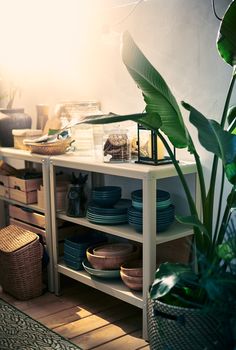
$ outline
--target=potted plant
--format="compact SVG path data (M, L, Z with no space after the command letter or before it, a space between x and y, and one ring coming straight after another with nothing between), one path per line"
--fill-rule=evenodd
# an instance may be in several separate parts
M233 1L228 8L221 23L217 40L218 51L224 60L233 67L232 77L226 97L221 123L207 118L189 104L182 102L182 106L190 112L189 120L197 128L199 140L203 147L214 155L209 186L207 189L200 157L189 132L184 122L178 103L164 80L139 49L129 34L125 33L123 37L122 58L130 74L142 92L146 106L146 113L124 116L112 115L88 117L82 122L91 123L105 123L120 122L128 119L133 120L154 131L164 144L175 167L184 189L189 206L190 213L188 217L176 217L183 224L193 225L195 244L195 256L194 263L190 265L172 264L167 262L161 265L156 272L154 280L150 290L149 321L149 333L151 349L233 349L235 341L236 319L236 277L231 270L231 262L236 256L236 228L230 221L232 211L236 205L236 194L235 190L236 180L236 107L230 107L230 101L236 78L236 1ZM186 148L195 158L201 193L202 215L198 213L188 185L170 147L169 142L176 148ZM220 189L216 187L216 179L220 160L223 166ZM226 203L222 200L226 194L224 189L225 177L231 186ZM156 314L153 314L153 306Z

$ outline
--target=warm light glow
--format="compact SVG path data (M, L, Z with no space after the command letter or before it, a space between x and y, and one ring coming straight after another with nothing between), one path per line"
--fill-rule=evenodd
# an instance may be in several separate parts
M91 30L91 21L94 20L96 6L91 6L91 1L75 0L0 0L1 22L0 20L1 45L0 68L7 72L15 79L18 75L26 77L33 73L39 76L43 73L51 75L58 74L70 74L70 69L79 64L79 54L75 54L77 46L82 50L87 48L89 35Z

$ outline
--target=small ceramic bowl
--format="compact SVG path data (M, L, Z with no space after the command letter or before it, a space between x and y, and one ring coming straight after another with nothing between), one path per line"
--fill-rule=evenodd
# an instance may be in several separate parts
M142 290L143 284L143 278L139 276L137 277L129 276L124 273L121 271L120 270L120 275L122 280L127 287L133 290L140 291Z
M102 245L97 247L93 249L93 254L97 256L103 256L110 257L126 255L132 252L133 250L133 245L129 243L112 243L110 244Z
M142 277L143 275L143 273L142 260L132 260L127 262L122 265L121 266L121 270L125 275L133 277Z

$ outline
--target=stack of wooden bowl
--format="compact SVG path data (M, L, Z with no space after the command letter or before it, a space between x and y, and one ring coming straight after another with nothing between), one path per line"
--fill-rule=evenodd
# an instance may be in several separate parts
M126 286L132 290L141 291L143 286L143 273L142 260L133 260L127 262L122 265L121 264L120 272L121 278Z
M92 267L96 269L105 270L113 270L120 269L121 265L130 260L133 260L138 258L140 254L140 249L138 246L131 243L109 243L111 244L100 245L89 247L86 252L87 258Z

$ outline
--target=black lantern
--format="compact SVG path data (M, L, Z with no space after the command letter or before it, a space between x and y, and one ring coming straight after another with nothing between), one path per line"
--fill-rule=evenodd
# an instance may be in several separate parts
M165 155L165 149L163 143L154 131L146 128L139 124L138 123L137 130L137 134L138 160L135 162L138 163L153 165L160 165L172 163L171 157ZM173 146L173 151L174 157L176 154L175 149Z

